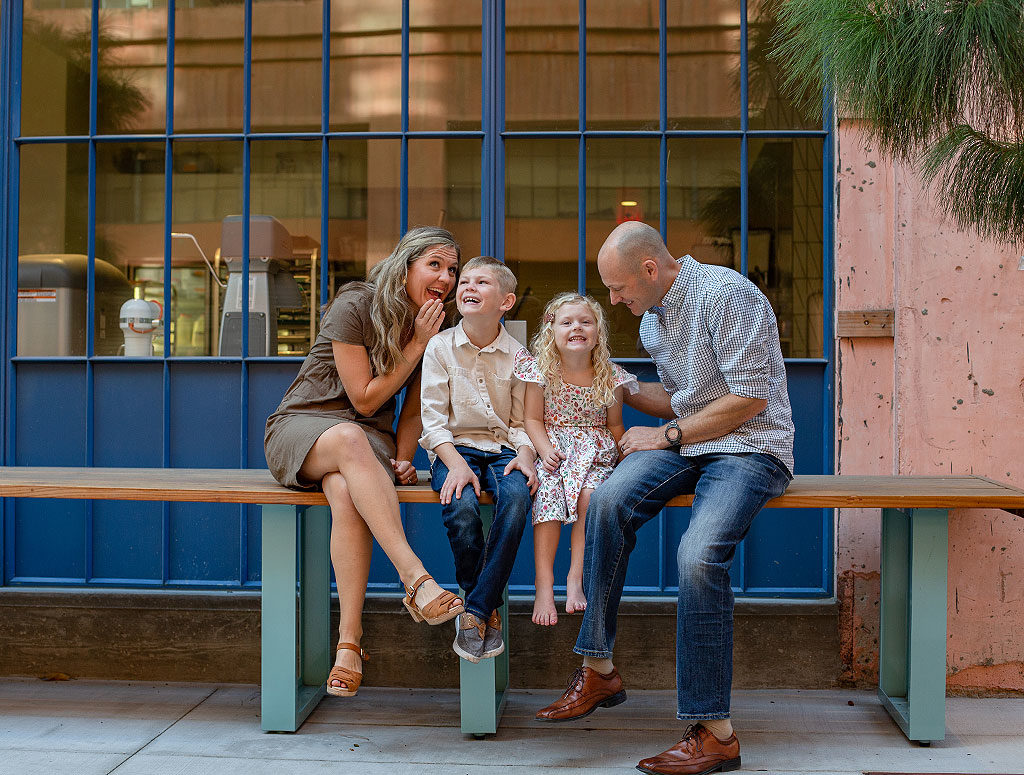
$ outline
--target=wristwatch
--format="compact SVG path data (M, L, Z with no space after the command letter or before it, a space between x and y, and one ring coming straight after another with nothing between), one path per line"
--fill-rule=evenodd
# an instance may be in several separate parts
M664 430L664 435L669 444L673 446L680 444L682 432L679 428L676 420L671 420L666 426Z

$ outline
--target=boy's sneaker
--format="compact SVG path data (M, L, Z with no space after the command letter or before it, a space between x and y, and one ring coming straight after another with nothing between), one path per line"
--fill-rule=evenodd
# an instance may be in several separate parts
M484 655L484 647L487 628L487 622L480 619L468 612L464 612L456 618L456 636L452 649L462 658L474 663L478 663Z
M488 620L484 640L482 658L491 658L501 654L505 649L502 633L502 620L499 612L495 609Z

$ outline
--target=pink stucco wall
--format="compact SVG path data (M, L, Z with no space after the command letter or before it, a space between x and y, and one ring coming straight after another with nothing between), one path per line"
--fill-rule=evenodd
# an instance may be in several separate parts
M975 474L1024 487L1024 271L1019 271L1020 252L961 233L949 224L912 170L888 163L858 134L856 122L841 121L838 134L837 217L835 268L837 310L895 309L895 338L843 338L837 343L837 472L844 474ZM1024 520L998 510L957 510L950 515L949 536L947 684L951 691L1024 690ZM845 681L868 684L877 678L879 510L840 510L837 564Z

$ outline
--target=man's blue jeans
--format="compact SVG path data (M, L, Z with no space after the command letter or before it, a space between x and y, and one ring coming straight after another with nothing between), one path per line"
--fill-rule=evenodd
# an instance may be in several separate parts
M587 606L574 652L595 657L611 657L614 646L617 614L629 557L636 543L636 530L661 511L667 501L680 494L695 493L690 521L677 550L679 581L676 643L677 717L682 720L729 718L732 677L733 596L729 572L736 548L764 503L783 492L792 478L784 465L771 456L757 453L704 455L687 458L672 450L635 452L622 460L609 478L593 492L586 517L584 584Z
M515 453L504 447L500 453L489 453L463 446L455 446L479 480L482 491L490 493L495 501L492 523L485 540L477 496L471 484L463 488L461 496L442 506L442 515L454 556L457 582L466 593L465 610L486 621L500 605L531 510L532 498L526 478L519 469L503 475L504 468L515 458ZM448 474L448 467L437 457L431 467L431 485L435 492L439 492Z

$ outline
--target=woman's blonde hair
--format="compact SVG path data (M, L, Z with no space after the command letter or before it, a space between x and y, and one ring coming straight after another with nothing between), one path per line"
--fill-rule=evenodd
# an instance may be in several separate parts
M540 326L531 343L531 350L537 359L538 367L546 382L546 390L558 390L561 386L561 356L555 344L554 325L559 309L566 305L581 305L587 307L595 319L597 330L597 343L591 352L591 361L594 372L592 395L596 404L601 407L610 407L614 402L615 378L610 358L608 321L600 304L591 297L572 292L564 292L555 296L545 307Z
M418 227L410 230L403 236L390 255L373 267L368 274L368 283L372 286L371 321L376 334L376 342L369 352L371 367L375 375L390 373L404 358L402 349L412 336L414 319L418 311L413 308L406 289L409 266L431 247L444 246L454 249L457 259L461 257L461 250L452 233L440 227ZM456 284L453 284L447 303L453 296ZM339 293L353 284L348 284L339 289Z

